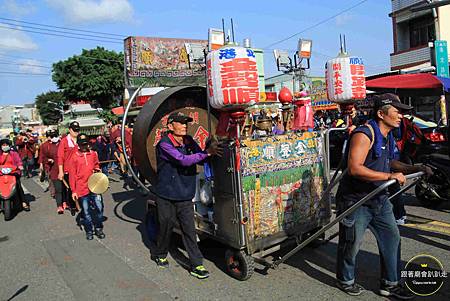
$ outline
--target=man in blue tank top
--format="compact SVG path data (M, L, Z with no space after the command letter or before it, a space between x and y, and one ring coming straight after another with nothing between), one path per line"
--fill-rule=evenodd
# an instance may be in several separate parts
M203 266L203 257L197 245L194 218L194 210L192 200L195 195L196 187L196 165L200 164L210 156L222 153L216 142L212 144L203 152L191 136L187 135L187 125L194 120L180 112L169 114L167 125L170 132L162 138L156 147L157 167L157 183L154 191L158 197L156 202L157 206L158 230L155 249L152 253L152 258L159 267L165 268L169 265L167 257L171 236L174 225L178 221L181 229L183 241L191 263L191 269L190 274L200 279L208 278L209 273Z
M395 142L391 130L400 126L402 115L400 111L412 109L411 107L401 103L393 94L383 94L374 96L374 118L365 125L354 130L352 134L347 152L347 161L348 173L342 179L337 192L336 200L338 215L367 195L386 181L394 179L402 186L406 180L404 175L420 171L430 172L426 167L407 165L393 159ZM343 220L339 225L339 238L337 260L337 286L346 293L353 296L360 295L364 288L355 282L355 261L362 242L365 230L369 228L376 238L380 255L381 273L380 294L384 296L391 296L401 299L410 299L414 296L399 283L400 245L400 234L393 213L391 204L388 199L388 193L386 189L372 198Z

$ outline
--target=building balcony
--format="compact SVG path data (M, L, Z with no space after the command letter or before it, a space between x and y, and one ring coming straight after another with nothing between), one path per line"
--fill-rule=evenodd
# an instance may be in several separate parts
M431 51L430 46L426 45L402 51L397 52L390 55L391 70L396 70L409 68L423 64L431 62Z
M392 3L392 11L393 13L404 9L421 3L425 3L427 1L423 0L393 0Z

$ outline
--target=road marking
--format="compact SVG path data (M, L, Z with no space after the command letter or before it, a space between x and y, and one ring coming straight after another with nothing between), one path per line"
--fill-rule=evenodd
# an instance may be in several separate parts
M450 223L439 221L429 219L418 216L412 215L408 215L408 223L407 223L402 226L416 229L429 231L434 232L438 232L450 235Z
M411 228L428 231L433 232L439 232L445 234L450 235L450 227L443 227L430 224L426 223L428 224L405 224L402 226L406 227Z

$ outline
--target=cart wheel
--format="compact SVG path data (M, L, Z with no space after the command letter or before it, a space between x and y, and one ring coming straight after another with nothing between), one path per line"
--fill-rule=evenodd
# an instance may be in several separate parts
M226 267L227 272L234 278L239 279L237 280L243 281L248 280L252 275L254 271L255 265L254 259L243 251L227 249L225 253Z

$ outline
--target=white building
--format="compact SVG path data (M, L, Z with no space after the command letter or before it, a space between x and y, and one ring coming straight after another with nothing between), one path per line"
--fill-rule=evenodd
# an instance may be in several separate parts
M394 51L390 56L391 70L401 70L405 71L418 70L431 70L434 53L433 41L437 40L444 40L450 43L450 5L443 5L439 7L415 11L419 7L440 2L436 0L432 1L422 0L391 0L392 6L392 11L389 16L392 18L393 34Z

